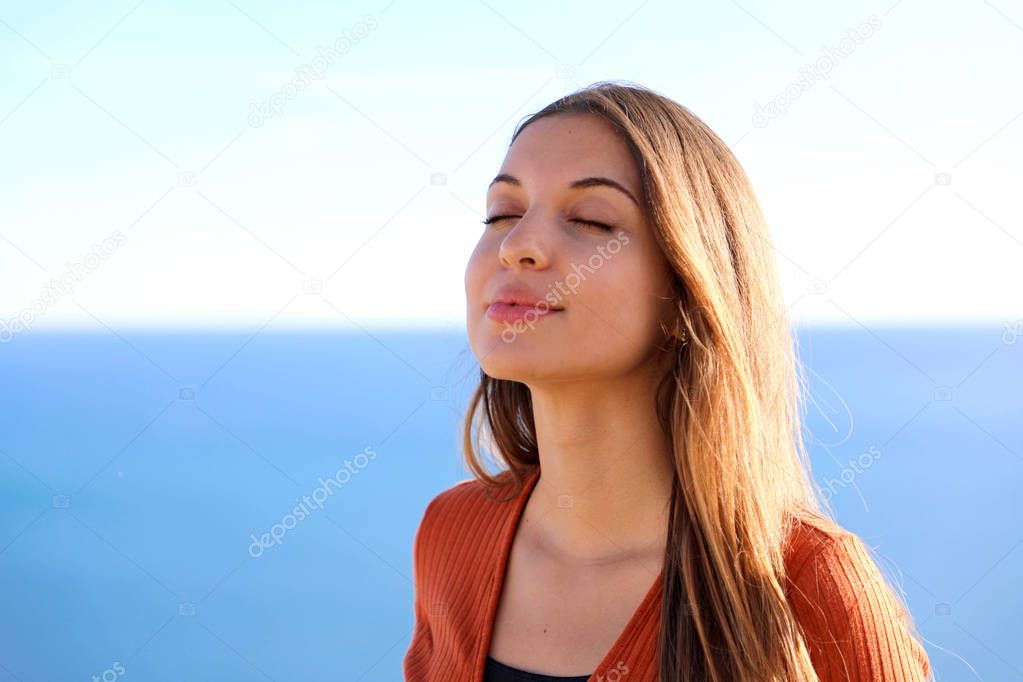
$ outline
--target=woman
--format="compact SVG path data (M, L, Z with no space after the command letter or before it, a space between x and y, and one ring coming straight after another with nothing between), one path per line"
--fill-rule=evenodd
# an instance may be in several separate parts
M468 337L482 372L464 424L465 456L474 477L440 493L428 504L414 541L415 630L403 663L406 680L493 680L894 681L926 679L932 671L907 613L859 538L831 521L817 500L800 431L801 382L764 217L740 165L725 144L689 110L651 90L630 84L598 83L558 100L521 123L487 195L485 227L465 273ZM495 476L486 471L477 449L484 439L506 466Z

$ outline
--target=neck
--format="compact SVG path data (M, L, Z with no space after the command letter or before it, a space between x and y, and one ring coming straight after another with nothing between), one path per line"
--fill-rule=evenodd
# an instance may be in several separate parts
M594 386L594 382L530 386L541 471L522 522L542 550L570 563L593 565L640 559L658 567L665 547L673 471L670 441L657 421L654 394L650 382L628 377Z

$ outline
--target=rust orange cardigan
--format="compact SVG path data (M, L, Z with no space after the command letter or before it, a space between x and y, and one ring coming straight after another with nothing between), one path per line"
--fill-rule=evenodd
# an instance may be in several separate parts
M403 659L403 673L407 682L480 682L490 647L493 624L511 546L523 508L539 476L539 468L528 475L521 494L506 501L508 488L488 492L478 480L463 481L435 496L427 506L413 542L415 624L411 644ZM930 665L924 648L910 635L897 607L883 591L883 578L859 537L852 533L830 534L810 523L801 523L785 551L788 574L786 593L804 632L815 670L822 682L916 682L930 678ZM655 654L659 632L662 570L618 638L591 676L591 680L620 679L629 682L657 682L659 666Z

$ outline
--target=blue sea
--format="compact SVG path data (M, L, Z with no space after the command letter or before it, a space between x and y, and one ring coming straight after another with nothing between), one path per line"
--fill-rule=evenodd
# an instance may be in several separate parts
M411 541L425 505L436 493L467 477L460 454L460 423L479 371L462 332L295 333L103 331L99 333L25 333L0 346L0 682L91 680L239 680L388 682L401 679L401 664L413 628ZM811 396L805 421L814 472L839 520L873 547L887 575L900 586L924 637L939 681L1023 679L1023 396L1023 328L995 323L985 327L804 328L797 331Z

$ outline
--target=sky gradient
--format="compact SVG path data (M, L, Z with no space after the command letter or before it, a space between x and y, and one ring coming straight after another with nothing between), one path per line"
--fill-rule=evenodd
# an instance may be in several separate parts
M143 2L0 4L0 58L6 66L0 92L0 317L7 324L20 315L31 328L213 327L342 328L465 326L464 267L481 230L486 186L496 173L517 121L565 93L599 80L623 79L649 86L689 107L733 147L768 216L792 317L798 322L837 324L976 322L1013 325L1021 311L1023 94L1015 64L1023 63L1023 12L1007 3L969 1L946 7L910 0L822 6L811 2L726 2L693 9L654 0L594 13L589 2L458 2L429 7L403 0L375 3Z

